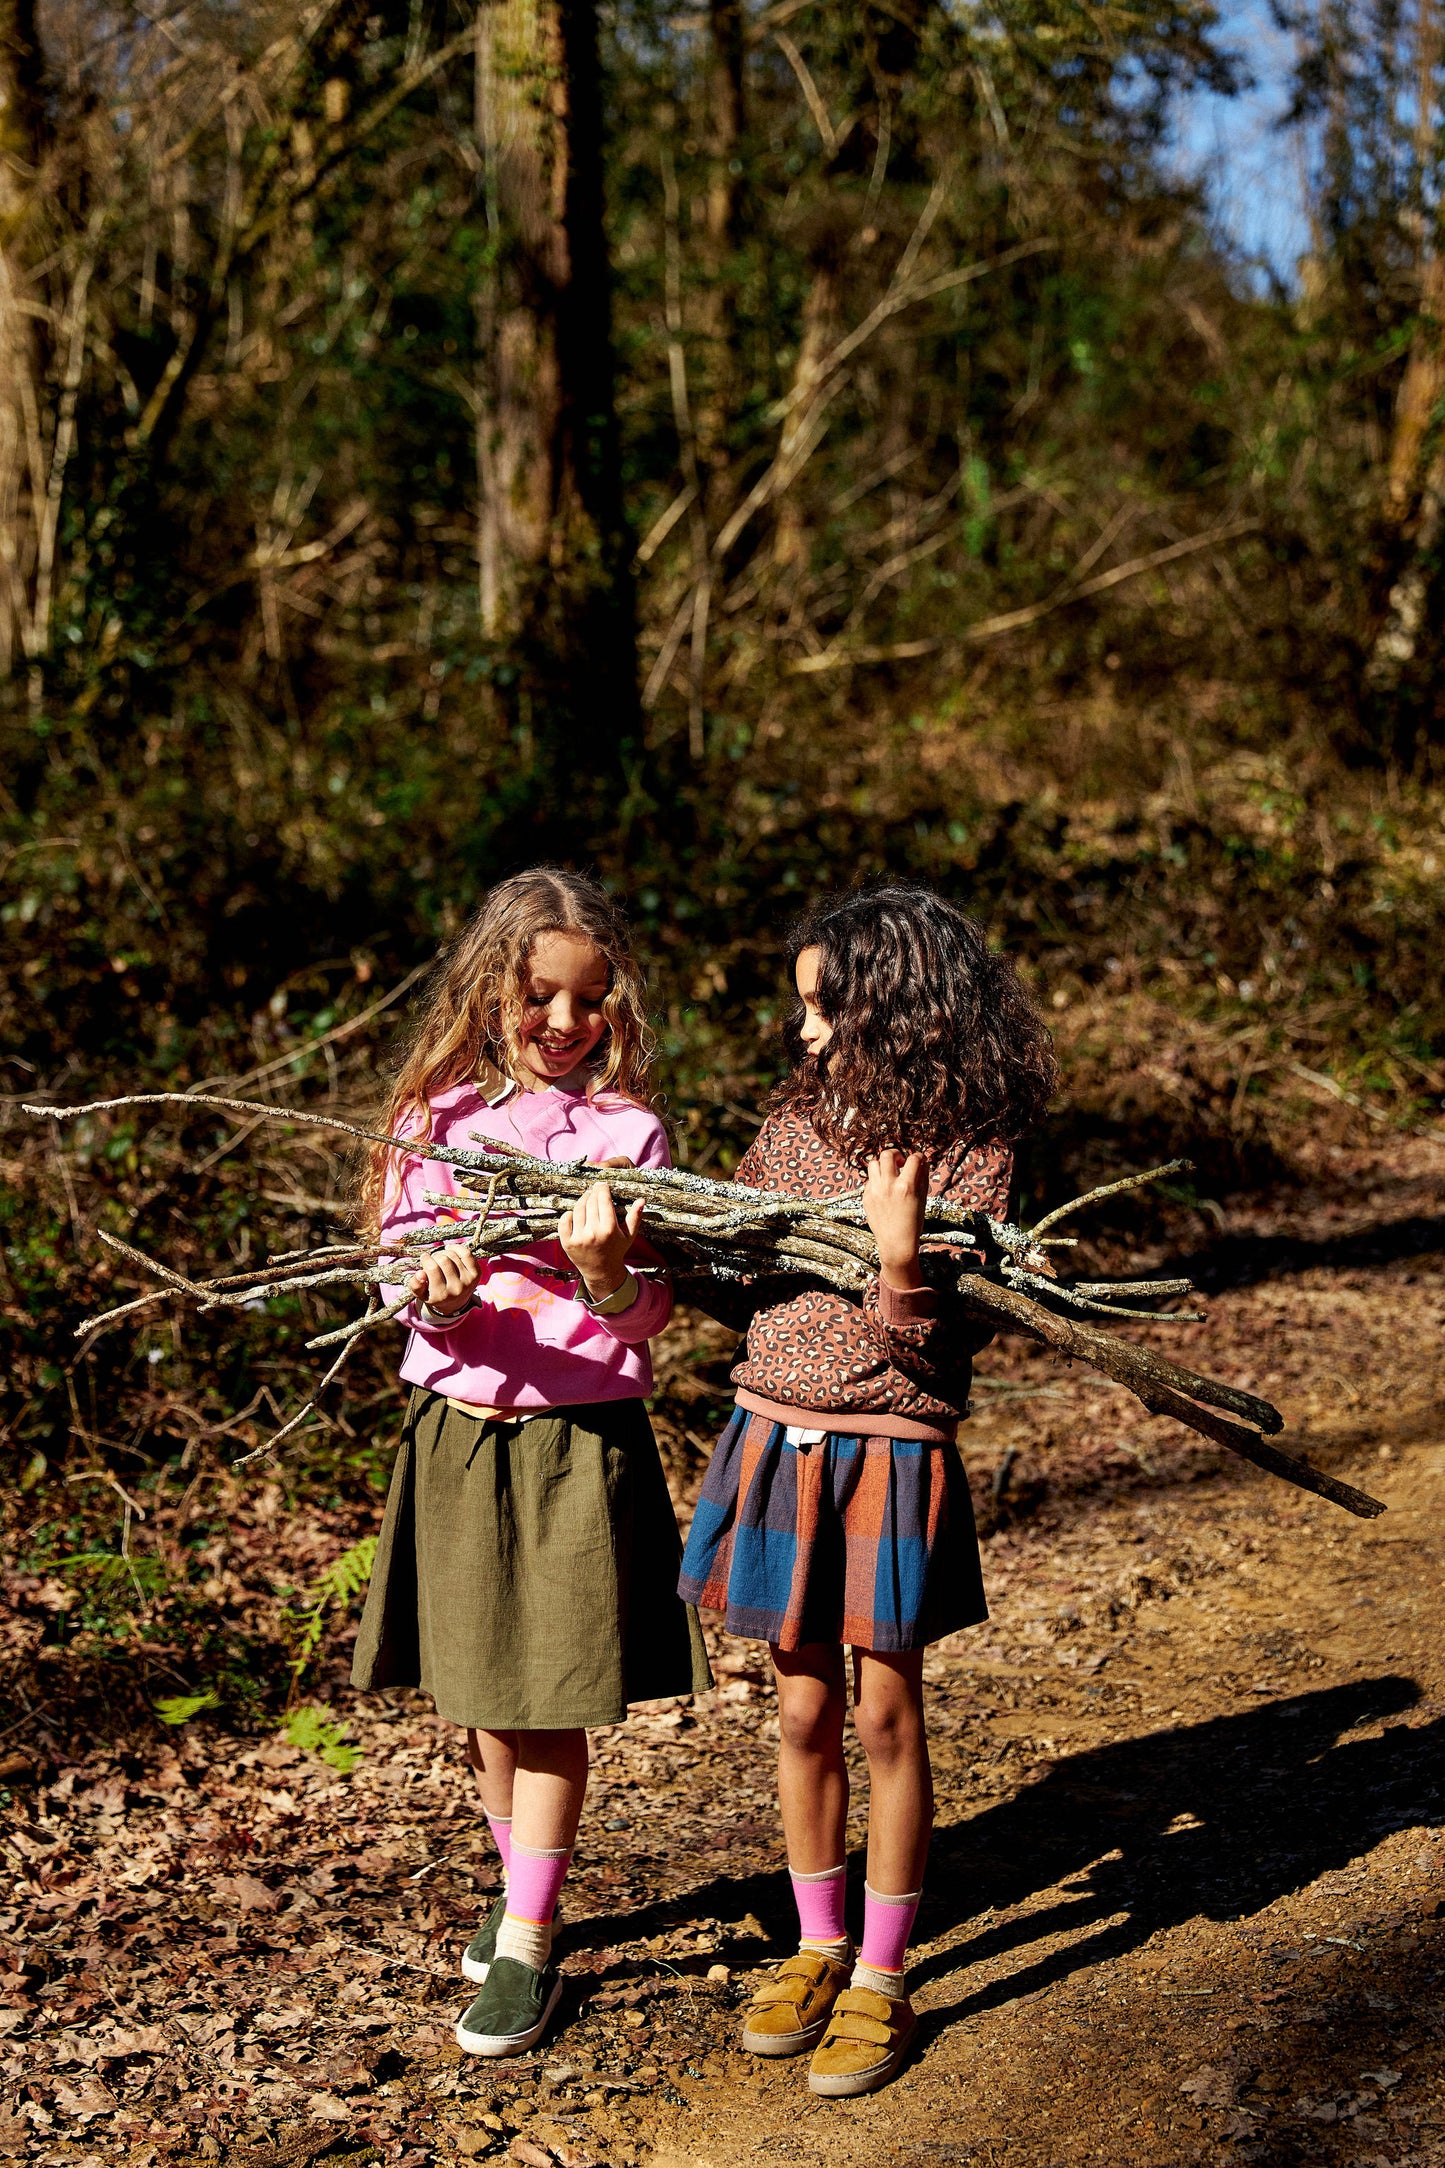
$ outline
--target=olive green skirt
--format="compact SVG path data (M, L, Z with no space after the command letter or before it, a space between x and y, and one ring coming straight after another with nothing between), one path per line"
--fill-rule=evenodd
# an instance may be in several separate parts
M447 1721L490 1730L575 1728L619 1723L631 1703L707 1690L713 1682L695 1611L675 1593L682 1549L655 1439L642 1401L629 1399L547 1411L517 1426L470 1416L426 1388L411 1390L351 1674L357 1687L421 1686Z

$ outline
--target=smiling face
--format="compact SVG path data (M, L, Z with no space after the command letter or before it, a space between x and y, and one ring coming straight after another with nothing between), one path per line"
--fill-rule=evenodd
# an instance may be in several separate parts
M795 964L795 982L804 1013L798 1036L811 1055L820 1054L833 1038L833 1026L817 1007L817 992L822 963L822 950L811 946L800 953Z
M519 1061L528 1089L538 1090L570 1081L599 1043L607 1027L603 1006L610 987L610 966L599 948L584 935L549 930L534 940L524 974L519 1032Z

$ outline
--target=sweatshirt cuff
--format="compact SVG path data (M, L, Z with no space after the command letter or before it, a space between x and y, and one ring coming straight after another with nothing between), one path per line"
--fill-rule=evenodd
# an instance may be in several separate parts
M899 1326L934 1320L939 1314L937 1291L931 1287L908 1291L897 1290L881 1277L878 1282L880 1319L885 1326Z
M637 1345L662 1332L672 1313L672 1293L668 1281L639 1273L635 1278L637 1294L625 1309L612 1313L593 1311L588 1313L598 1326L624 1345Z

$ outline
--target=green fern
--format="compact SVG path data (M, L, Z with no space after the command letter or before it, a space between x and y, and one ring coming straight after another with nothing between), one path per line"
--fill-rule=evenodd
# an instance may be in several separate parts
M306 1752L317 1754L322 1760L342 1774L349 1774L363 1755L363 1749L346 1741L343 1726L328 1707L309 1705L294 1710L282 1721L281 1733L288 1743Z
M197 1694L159 1698L152 1704L159 1721L168 1726L179 1727L197 1715L219 1706L220 1697L214 1689L207 1689Z
M378 1539L373 1535L365 1537L336 1558L303 1598L303 1608L292 1613L296 1634L296 1653L291 1666L291 1697L293 1702L305 1672L321 1640L327 1615L333 1605L346 1605L367 1586L373 1569Z

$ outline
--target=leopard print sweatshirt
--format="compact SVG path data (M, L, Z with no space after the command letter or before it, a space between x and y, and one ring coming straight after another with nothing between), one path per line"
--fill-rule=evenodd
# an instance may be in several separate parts
M905 1294L875 1279L861 1306L832 1291L810 1289L757 1312L749 1327L744 1358L731 1373L740 1406L796 1427L924 1439L951 1439L968 1404L973 1354L993 1336L958 1298L932 1288ZM796 1111L784 1110L769 1117L735 1172L737 1181L802 1197L828 1197L859 1188L860 1176ZM1002 1220L1006 1215L1013 1156L1009 1146L994 1142L966 1151L941 1183L935 1176L934 1193Z

